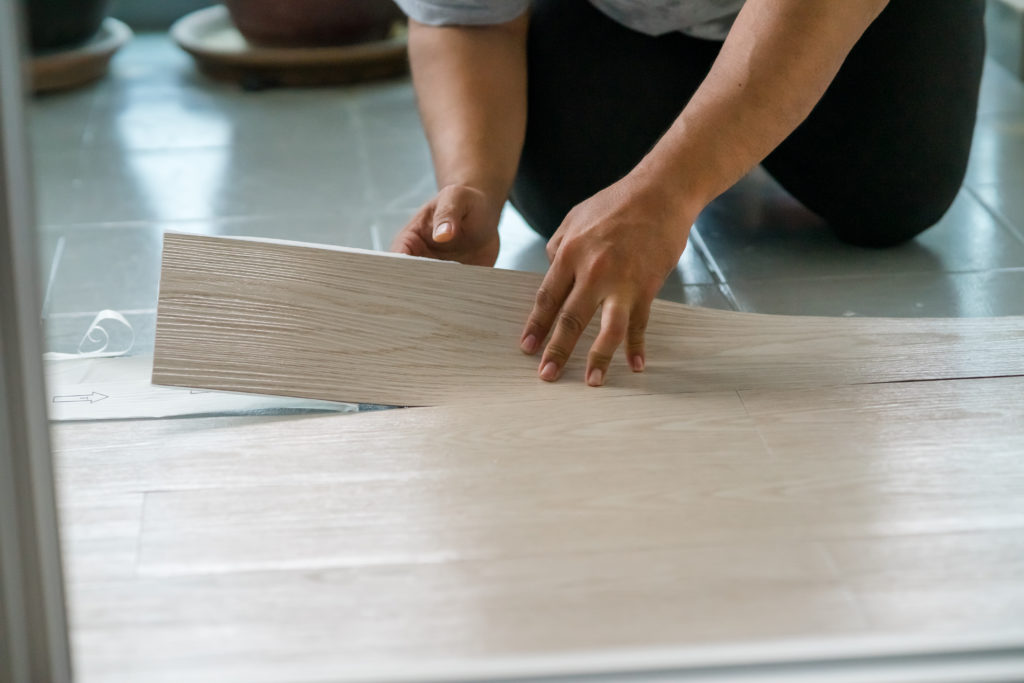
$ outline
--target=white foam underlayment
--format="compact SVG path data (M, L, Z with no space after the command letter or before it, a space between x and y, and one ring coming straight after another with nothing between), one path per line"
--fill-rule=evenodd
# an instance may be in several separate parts
M226 415L275 414L285 412L355 412L359 408L356 404L264 395L255 395L152 385L151 380L153 355L130 355L135 342L135 332L130 322L118 311L103 310L96 315L86 330L75 353L43 353L47 390L47 405L50 421L141 419Z
M270 414L298 411L356 412L359 405L304 399L212 391L152 385L150 380L153 359L151 355L137 356L70 358L46 361L47 401L51 421L136 419L225 415Z

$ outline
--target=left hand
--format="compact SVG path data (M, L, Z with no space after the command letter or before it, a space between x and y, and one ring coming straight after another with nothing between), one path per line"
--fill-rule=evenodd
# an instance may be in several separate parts
M599 307L602 311L600 331L589 351L584 379L591 386L602 386L615 351L625 340L628 363L635 373L645 368L644 336L652 301L683 252L694 215L683 206L683 191L638 177L633 173L573 208L548 243L547 250L551 265L538 291L534 305L520 340L521 350L531 355L538 350L554 325L552 336L544 349L538 372L542 380L553 381L559 378L578 341Z

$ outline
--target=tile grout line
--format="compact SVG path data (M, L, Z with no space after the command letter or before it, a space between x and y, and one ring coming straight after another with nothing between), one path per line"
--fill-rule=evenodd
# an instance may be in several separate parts
M727 301L734 311L742 311L737 300L720 267L715 260L695 225L690 232L690 241L693 243L705 265L711 273L720 292Z
M44 294L40 315L44 319L48 317L48 312L53 286L57 274L58 266L62 259L64 249L66 240L66 236L60 236L55 246Z
M986 202L973 185L969 185L965 183L963 187L983 208L994 220L1014 237L1018 241L1024 244L1024 228L1018 228L1014 222Z

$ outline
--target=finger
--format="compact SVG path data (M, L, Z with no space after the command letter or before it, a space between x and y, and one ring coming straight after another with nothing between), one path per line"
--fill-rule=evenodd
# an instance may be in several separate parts
M647 301L642 301L634 304L633 308L630 313L629 322L627 330L626 351L627 359L631 369L635 372L642 372L646 366L645 347L645 333L649 319L651 302Z
M552 236L548 241L545 248L547 256L549 260L549 264L553 264L555 260L563 238L561 228L552 235Z
M455 237L460 224L468 212L468 202L464 193L457 188L445 188L439 193L433 215L432 230L432 238L434 242L443 243L452 241Z
M549 239L545 249L550 263L554 263L556 257L561 248L565 236L569 230L569 226L575 222L575 217L578 213L577 207L573 207L565 216L557 229Z
M557 255L561 247L566 233L568 229L567 226L572 215L571 210L556 230L551 236L548 241L545 248L550 263L554 263Z
M539 369L539 376L546 381L555 381L561 374L577 343L593 316L598 306L598 301L582 288L576 287L568 296L557 317L554 330L543 354Z
M523 352L532 355L540 348L566 298L572 289L573 279L572 271L565 267L560 263L556 263L550 268L536 294L534 304L521 336L520 347Z
M402 229L394 238L390 246L392 252L408 254L418 256L425 256L427 252L427 245L424 240L424 235L429 233L429 228L426 220L430 214L429 210L421 209Z
M589 351L585 375L587 384L591 386L600 386L604 383L610 364L615 352L625 339L630 318L630 311L628 306L621 304L614 300L606 299L602 307L601 328L599 333Z

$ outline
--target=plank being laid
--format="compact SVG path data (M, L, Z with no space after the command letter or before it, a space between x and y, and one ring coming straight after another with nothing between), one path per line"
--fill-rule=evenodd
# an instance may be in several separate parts
M895 381L1024 375L1024 319L860 319L771 316L704 309L656 300L647 336L648 371L631 374L619 356L605 386L597 391L583 385L581 361L595 332L592 324L561 381L551 386L536 377L537 360L518 352L518 338L540 281L540 275L312 246L180 234L165 235L153 375L153 383L343 401L406 405L437 405L488 399L504 400L793 388Z
M73 572L69 589L78 669L84 681L216 680L221 681L450 679L521 670L544 674L637 666L688 667L848 656L866 659L923 648L970 649L982 642L1024 646L1024 458L1024 377L773 391L614 397L593 402L521 401L251 422L206 420L132 423L130 430L95 424L64 424L56 429L58 470L73 568L80 553L88 572ZM137 548L96 563L97 550L108 546Z

